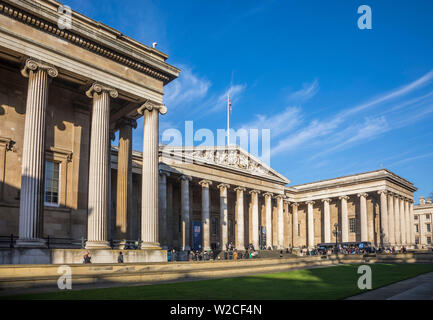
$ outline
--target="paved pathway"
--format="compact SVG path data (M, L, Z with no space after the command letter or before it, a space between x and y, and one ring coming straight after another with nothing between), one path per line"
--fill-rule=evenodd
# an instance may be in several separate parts
M369 291L359 295L347 299L350 300L433 300L433 272L425 274L413 278L402 281L374 290Z

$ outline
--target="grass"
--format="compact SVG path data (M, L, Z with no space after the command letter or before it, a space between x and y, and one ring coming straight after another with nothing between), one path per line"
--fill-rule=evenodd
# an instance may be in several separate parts
M8 297L8 299L32 299L43 300L48 299L61 300L65 299L80 300L94 299L101 300L109 299L148 300L201 300L226 299L261 300L274 299L278 300L295 299L342 299L364 292L357 288L358 279L361 275L357 273L358 265L342 265L331 267L288 271L279 273L255 275L251 276L211 280L206 280L152 285L69 291L21 295ZM371 264L373 289L429 272L433 272L433 264Z

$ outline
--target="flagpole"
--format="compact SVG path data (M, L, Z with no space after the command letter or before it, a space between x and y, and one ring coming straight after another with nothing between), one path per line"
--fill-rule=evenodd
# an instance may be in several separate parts
M227 94L227 146L231 145L230 144L230 129L229 124L230 108L229 104L230 104L229 100L230 102L229 94Z

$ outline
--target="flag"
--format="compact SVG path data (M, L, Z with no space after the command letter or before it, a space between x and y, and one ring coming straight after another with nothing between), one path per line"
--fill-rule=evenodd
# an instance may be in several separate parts
M232 113L232 107L230 98L228 95L228 102L230 113L231 115Z

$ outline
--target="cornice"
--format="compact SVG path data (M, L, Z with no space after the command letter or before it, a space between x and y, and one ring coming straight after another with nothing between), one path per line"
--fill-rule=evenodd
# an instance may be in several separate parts
M128 56L134 51L132 46L122 46L120 39L128 39L119 32L100 23L95 23L98 29L106 29L119 34L111 39L104 37L104 32L97 32L85 28L83 23L79 24L76 20L83 20L84 15L79 19L77 14L74 12L78 19L72 19L73 25L72 30L60 29L54 21L58 21L60 14L44 5L35 3L37 1L21 0L10 0L6 1L0 0L0 14L11 18L46 33L59 38L116 62L160 80L166 84L177 77L181 71L171 66L164 62L160 62L152 57L138 54L134 57ZM81 35L80 31L88 35L87 36ZM116 46L117 50L110 47L111 46ZM87 18L88 22L93 20ZM132 39L127 40L132 43ZM137 46L138 42L133 43ZM91 39L92 35L94 39Z

